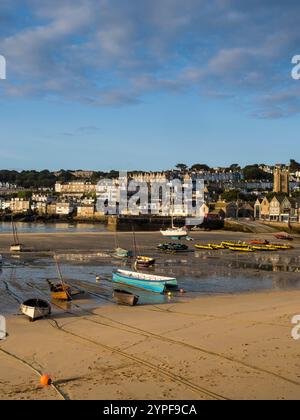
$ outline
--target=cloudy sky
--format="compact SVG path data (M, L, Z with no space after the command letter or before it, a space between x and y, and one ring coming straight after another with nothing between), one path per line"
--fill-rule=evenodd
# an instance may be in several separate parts
M198 162L219 165L234 163L265 162L269 163L285 161L292 157L299 158L300 82L291 79L292 57L300 52L300 2L295 0L173 0L0 0L0 52L7 60L7 80L0 80L0 123L1 133L0 168L32 168L155 169L171 167L180 162L191 164Z

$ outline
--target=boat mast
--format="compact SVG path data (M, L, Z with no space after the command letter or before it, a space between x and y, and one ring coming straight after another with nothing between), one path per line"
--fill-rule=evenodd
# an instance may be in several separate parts
M62 285L64 285L64 282L62 274L59 263L57 257L56 253L54 253L54 259L56 263L57 272L58 272L60 280Z
M19 244L19 240L16 226L12 215L12 225L13 235L14 245L18 245Z

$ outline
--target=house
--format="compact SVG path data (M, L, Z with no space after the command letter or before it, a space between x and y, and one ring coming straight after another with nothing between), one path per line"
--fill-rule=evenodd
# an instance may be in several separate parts
M254 207L249 203L241 203L243 204L239 204L238 209L238 217L241 218L253 218L254 216Z
M14 213L25 213L29 211L31 207L31 203L30 200L27 200L19 198L12 198L10 202L10 210Z
M261 211L262 201L264 200L258 199L257 199L254 205L254 215L255 219L261 219Z
M268 220L272 221L285 222L289 222L290 215L292 207L292 205L288 197L284 196L274 196L270 203L270 211L269 213L270 219Z
M94 218L95 214L95 206L93 205L86 205L84 206L79 206L77 209L77 217L80 218Z
M260 213L260 219L265 221L270 220L270 202L267 197L264 197L262 201L261 200Z
M56 215L62 215L67 216L73 213L74 209L73 204L72 204L68 202L57 202L56 205Z

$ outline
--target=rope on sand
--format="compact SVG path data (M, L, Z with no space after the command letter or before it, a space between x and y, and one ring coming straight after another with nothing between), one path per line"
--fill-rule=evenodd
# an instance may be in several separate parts
M37 376L42 377L43 375L40 371L35 368L30 364L24 360L17 356L0 347L0 352L1 352L13 358L21 363L33 371ZM56 392L62 400L65 400L70 399L65 395L64 395L62 391L53 383L50 384L50 385Z

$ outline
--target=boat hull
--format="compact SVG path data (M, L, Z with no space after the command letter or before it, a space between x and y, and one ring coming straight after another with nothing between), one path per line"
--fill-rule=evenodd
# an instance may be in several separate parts
M13 245L10 247L10 251L13 252L23 252L24 250L24 246L20 244L15 244L17 245Z
M177 279L171 279L152 280L151 277L147 278L146 274L144 279L134 277L134 273L130 275L123 274L119 272L113 272L113 282L121 284L128 285L132 287L138 288L152 292L161 294L165 292L169 288L177 288Z
M139 296L133 294L126 291L120 290L116 290L116 288L113 292L113 298L118 304L123 305L130 306L134 306L138 303L139 297Z
M20 309L22 313L28 317L32 321L45 317L51 314L51 307L48 303L48 302L37 299L32 299L34 300L27 301L22 304L21 303Z

